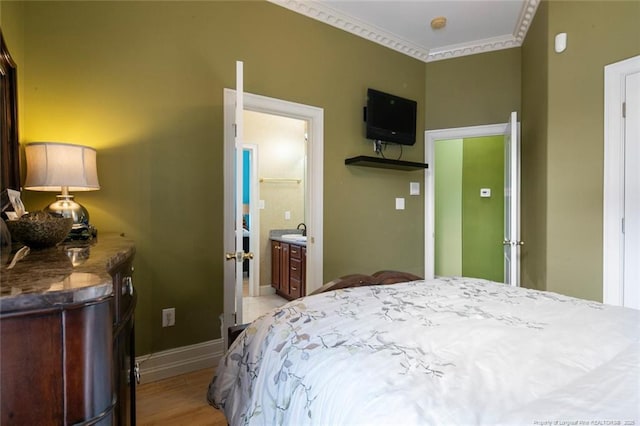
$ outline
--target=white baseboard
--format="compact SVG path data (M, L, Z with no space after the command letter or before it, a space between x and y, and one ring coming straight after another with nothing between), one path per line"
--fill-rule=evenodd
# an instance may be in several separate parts
M224 344L222 338L205 342L136 357L136 361L140 366L140 384L148 383L170 377L206 368L216 367L219 360L224 355Z

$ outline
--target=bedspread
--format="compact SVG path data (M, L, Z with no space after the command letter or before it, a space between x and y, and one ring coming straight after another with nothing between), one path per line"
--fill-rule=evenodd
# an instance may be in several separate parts
M640 311L572 298L553 293L511 287L483 280L463 278L444 278L433 280L339 290L295 300L259 318L247 328L221 360L207 395L211 404L223 410L230 425L253 424L267 425L446 424L621 424L640 424Z

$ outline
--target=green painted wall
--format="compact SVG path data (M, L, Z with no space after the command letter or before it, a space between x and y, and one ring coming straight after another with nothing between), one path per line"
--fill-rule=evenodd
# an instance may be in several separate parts
M461 276L463 269L462 246L463 239L462 232L462 220L463 146L463 139L454 140L436 140L435 145L435 152L436 164L434 168L435 182L434 206L435 210L435 247L434 252L435 274L439 276Z
M503 263L504 197L504 145L502 136L464 138L463 153L462 201L463 212L462 231L463 238L462 253L463 264L462 271L463 276L483 278L500 282L504 282ZM492 197L485 198L480 196L480 188L490 188Z
M425 98L426 102L425 121L427 129L441 129L501 123L507 122L512 111L520 111L521 69L521 54L520 47L498 51L427 63L425 73Z
M142 354L219 338L223 295L222 194L223 87L235 87L235 60L244 60L245 91L324 108L325 175L324 188L324 281L355 272L369 272L389 268L423 274L424 195L409 197L409 181L423 181L423 172L402 172L344 166L345 157L371 153L371 146L363 136L362 110L368 86L418 101L418 144L404 149L405 160L420 161L424 158L424 145L420 140L424 127L425 63L264 1L94 2L24 1L24 78L23 141L62 140L90 145L97 149L101 190L78 195L100 232L123 232L137 241L135 282L139 293L137 318L137 353ZM25 202L30 210L47 204L52 195L26 191ZM176 307L176 327L161 328L161 308ZM406 210L395 211L395 197L406 197Z
M593 300L602 300L602 216L604 84L603 66L640 54L640 1L600 1L586 2L554 1L542 4L544 13L537 14L534 20L534 38L528 39L523 48L523 62L532 68L523 75L523 93L532 94L524 98L523 137L523 154L532 153L534 157L524 160L525 185L523 205L530 207L544 197L544 204L536 210L544 209L544 219L534 222L530 220L533 213L527 215L525 242L534 235L545 234L543 238L535 237L533 246L529 247L524 274L531 285L557 292ZM559 31L568 33L568 48L563 54L553 52L553 38ZM547 284L540 284L539 279L544 279Z
M547 202L547 105L548 101L547 88L549 75L547 71L549 43L548 20L548 2L542 2L539 6L522 48L522 107L521 130L521 186L522 190L521 211L521 240L526 242L521 249L521 286L546 290Z
M595 300L602 300L602 261L603 257L602 220L603 215L602 192L603 181L604 85L603 66L640 53L640 1L619 2L599 1L595 2L550 2L549 7L549 41L557 33L563 31L569 34L568 49L561 56L549 51L548 110L548 150L547 229L548 233L547 262L547 290Z

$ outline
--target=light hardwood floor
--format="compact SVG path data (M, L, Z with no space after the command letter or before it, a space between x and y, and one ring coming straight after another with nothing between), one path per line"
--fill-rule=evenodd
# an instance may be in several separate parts
M205 426L226 426L227 422L222 412L209 405L206 400L208 385L214 375L214 368L197 371L138 386L136 390L137 424L145 426L157 425L162 426L179 426L184 425Z
M226 426L227 422L222 412L209 405L206 400L207 389L215 370L210 368L146 384L139 385L136 390L136 423L143 426L182 426ZM246 297L243 301L245 321L249 322L268 311L287 302L287 301L274 294L260 297Z

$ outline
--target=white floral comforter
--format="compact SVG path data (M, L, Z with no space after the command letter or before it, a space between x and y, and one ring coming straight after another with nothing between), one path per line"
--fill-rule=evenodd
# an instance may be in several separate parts
M511 287L478 279L449 278L389 285L338 290L293 301L258 319L236 340L219 365L208 392L209 403L223 410L230 425L323 425L422 424L445 425L484 424L577 424L640 425L640 311L610 306L549 293Z

